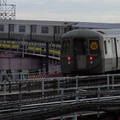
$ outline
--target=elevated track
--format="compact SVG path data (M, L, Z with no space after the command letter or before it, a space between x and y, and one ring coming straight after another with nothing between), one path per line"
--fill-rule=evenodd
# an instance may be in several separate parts
M11 40L0 40L0 69L3 70L28 70L41 69L45 69L45 70L48 74L48 71L55 72L57 71L55 70L51 71L50 67L50 63L51 65L58 64L56 65L60 64L60 53L61 43L59 42L45 42L37 41L39 42L33 41L34 42L29 41L25 41ZM15 63L16 65L12 64ZM33 65L34 64L36 65ZM6 66L3 66L4 65Z
M21 53L23 57L25 54L35 56L46 57L46 53L47 49L50 49L48 50L49 54L49 58L57 60L60 60L60 50L61 46L60 42L54 43L48 42L48 48L46 46L46 42L31 42L23 41L7 40L0 40L0 47L1 51L5 51L15 53Z
M92 111L105 112L103 113L110 112L116 112L120 110L119 106L120 100L120 74L110 74L108 75L86 76L67 77L51 78L26 79L22 79L17 81L11 81L13 80L5 81L1 82L0 87L0 104L1 102L0 111L0 120L4 119L8 120L12 118L13 120L16 119L24 119L28 118L32 120L37 119L46 119L52 117L56 117L65 114L74 113L72 112L88 111Z

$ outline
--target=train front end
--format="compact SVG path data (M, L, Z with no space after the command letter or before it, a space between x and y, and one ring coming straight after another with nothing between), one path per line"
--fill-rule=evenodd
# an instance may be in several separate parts
M75 30L71 31L62 36L62 40L61 55L61 70L63 74L97 74L102 72L102 62L100 50L100 40L99 36L98 36L92 32L85 30Z

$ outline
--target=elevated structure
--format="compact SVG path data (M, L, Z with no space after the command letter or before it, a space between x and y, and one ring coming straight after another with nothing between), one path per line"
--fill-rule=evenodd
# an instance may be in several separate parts
M12 4L7 4L7 0L0 0L0 19L15 19L16 15L16 5Z
M0 83L0 93L1 91L0 98L1 105L0 108L0 120L27 120L25 119L34 120L64 120L62 119L69 120L77 120L78 117L82 119L83 120L82 117L88 118L87 116L91 117L93 119L86 119L89 120L109 120L107 119L102 119L104 114L108 115L110 113L109 117L111 114L113 119L108 118L111 120L120 120L119 109L120 111L120 86L119 82L120 74L97 75L93 76L84 76L68 77L54 78L36 79L28 79L30 76L30 74L16 74L15 75L3 74L0 77L6 79ZM94 119L95 117L96 115L96 119ZM74 113L72 114L69 113Z

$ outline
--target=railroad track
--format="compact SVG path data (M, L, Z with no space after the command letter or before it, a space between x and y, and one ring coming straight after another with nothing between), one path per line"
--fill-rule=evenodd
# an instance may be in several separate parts
M3 118L7 120L12 118L13 120L20 117L21 118L34 116L40 116L38 117L42 119L45 118L54 117L61 114L66 114L69 110L69 112L72 111L77 110L75 111L86 110L84 109L91 110L108 111L110 110L111 112L111 108L117 110L115 109L119 110L120 100L120 96L111 96L109 97L101 97L98 101L98 98L89 98L78 100L69 100L63 101L62 105L61 102L61 101L52 102L46 103L42 103L26 105L21 104L21 106L19 110L17 108L13 108L5 110L1 110L0 119L4 119ZM54 115L52 114L56 112L57 114ZM46 114L50 116L48 116L44 115Z
M52 78L48 79L48 78L43 79L31 80L9 81L5 81L2 83L0 83L0 104L1 102L0 111L0 119L4 118L8 119L12 117L17 117L22 114L24 115L22 116L32 113L32 114L36 114L41 111L40 115L41 114L43 114L50 111L61 109L69 109L73 102L77 108L76 104L79 105L83 106L84 110L87 109L89 110L89 107L92 111L93 107L91 107L90 103L94 105L94 109L103 104L107 103L109 100L109 104L105 104L107 105L106 110L108 110L110 106L112 107L114 101L116 103L115 106L118 111L117 103L120 101L120 83L119 85L120 78L119 80L120 74L114 75L87 76L66 77L56 78ZM101 110L105 110L102 105ZM86 108L84 104L84 102L87 106ZM111 102L112 105L110 105ZM44 111L44 113L41 112Z

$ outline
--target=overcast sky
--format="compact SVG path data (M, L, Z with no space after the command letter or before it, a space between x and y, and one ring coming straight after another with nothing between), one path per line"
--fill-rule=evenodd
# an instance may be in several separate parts
M120 0L7 0L7 3L10 4L15 4L16 6L16 19L20 19L35 20L45 20L62 21L67 21L86 22L93 22L112 23L120 23Z

